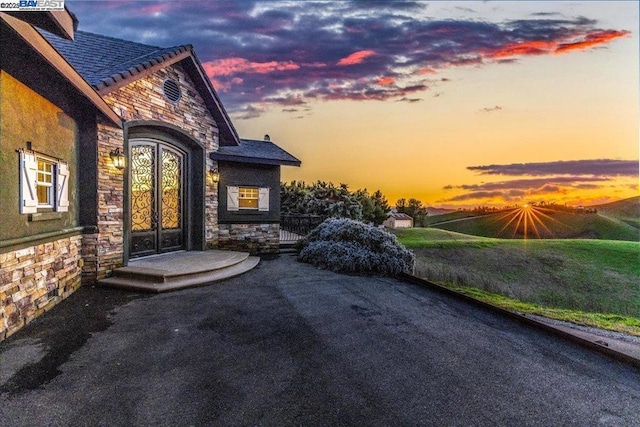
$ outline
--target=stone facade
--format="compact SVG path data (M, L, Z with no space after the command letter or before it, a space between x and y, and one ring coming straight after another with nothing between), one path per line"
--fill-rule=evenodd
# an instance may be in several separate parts
M208 153L217 149L219 144L218 127L190 78L178 63L132 82L104 96L105 101L126 121L143 120L151 120L165 123L181 129L203 145ZM113 166L110 157L111 151L118 148L125 153L123 131L117 128L98 124L98 229L97 233L85 236L83 252L88 258L82 279L87 283L107 277L112 270L123 265L124 259L124 173ZM217 188L214 182L206 182L205 195L205 229L206 247L211 248L217 247L218 225L218 205ZM162 91L163 83L169 77L178 83L183 97L176 103L171 102L165 98ZM206 170L216 167L215 163L206 155Z
M80 286L83 261L81 254L82 236L78 235L5 253L0 254L0 342L4 339L67 297Z
M280 227L278 223L273 223L269 224L219 224L218 248L226 250L248 251L252 254L271 254L279 252L280 236Z
M114 167L110 157L111 151L117 148L123 149L123 133L121 129L98 124L98 175L97 198L98 208L97 233L86 235L84 240L83 251L90 259L86 264L83 279L87 283L107 277L111 270L122 266L124 262L123 232L124 228L123 216L124 190L124 172Z

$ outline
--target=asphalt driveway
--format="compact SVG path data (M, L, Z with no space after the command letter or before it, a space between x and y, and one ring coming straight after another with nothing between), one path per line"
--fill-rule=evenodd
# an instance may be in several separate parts
M82 288L66 301L0 345L0 422L3 426L258 425L578 425L640 426L640 371L552 335L426 289L395 280L338 275L296 262L292 256L262 261L256 269L240 277L211 286L158 295L144 295L100 288Z

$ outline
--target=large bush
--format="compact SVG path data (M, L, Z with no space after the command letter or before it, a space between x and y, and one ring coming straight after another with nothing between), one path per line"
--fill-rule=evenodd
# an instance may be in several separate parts
M342 273L374 274L391 276L404 272L412 273L415 265L415 256L400 243L395 236L381 229L369 226L358 221L341 218L331 218L326 220L299 242L300 251L299 256L300 260L323 268Z

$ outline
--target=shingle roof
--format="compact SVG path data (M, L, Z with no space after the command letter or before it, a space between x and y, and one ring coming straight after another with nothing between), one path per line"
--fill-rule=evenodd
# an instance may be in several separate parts
M233 161L245 163L300 166L301 161L273 143L265 141L242 139L239 146L221 146L218 151L211 153L210 157L214 160L220 160Z
M135 75L154 65L174 57L183 52L192 51L192 45L185 45L166 48L157 47L81 31L76 31L74 41L64 39L42 31L42 34L92 86L98 90L110 86L119 81Z
M412 217L407 214L403 213L391 212L387 214L387 216L398 220L412 220Z

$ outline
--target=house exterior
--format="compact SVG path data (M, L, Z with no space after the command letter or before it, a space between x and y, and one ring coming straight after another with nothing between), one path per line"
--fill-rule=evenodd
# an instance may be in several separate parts
M405 213L389 212L387 219L382 223L385 227L394 229L397 228L413 228L413 218Z
M127 265L130 259L174 251L199 251L216 248L230 248L258 253L278 252L280 166L287 165L299 166L301 162L271 142L241 140L191 46L161 48L74 30L73 16L66 11L62 19L50 12L37 19L0 13L3 46L0 78L2 99L0 172L2 177L0 220L0 341L80 287L109 276L114 269Z
M274 253L279 251L280 229L280 165L300 166L300 161L270 141L269 135L261 141L243 139L238 146L224 146L210 154L211 159L217 162L220 173L218 216L219 235L218 240L218 249L247 250L260 253Z

